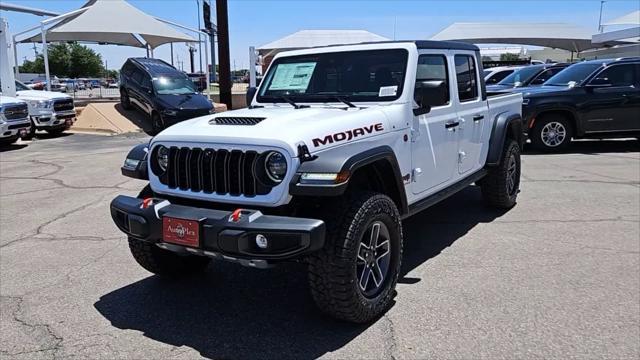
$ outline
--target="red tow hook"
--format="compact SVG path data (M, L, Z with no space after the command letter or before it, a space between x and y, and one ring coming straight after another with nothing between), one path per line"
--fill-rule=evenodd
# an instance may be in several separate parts
M229 220L233 222L239 222L240 219L242 215L242 213L241 215L242 209L236 209L235 212L234 210L230 216Z
M153 202L153 198L145 198L142 203L141 207L142 209L146 209L150 207L148 206L151 206Z

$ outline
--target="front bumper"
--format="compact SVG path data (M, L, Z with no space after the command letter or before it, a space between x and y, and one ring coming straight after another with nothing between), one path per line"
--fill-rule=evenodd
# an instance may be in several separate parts
M27 119L21 120L6 122L0 125L0 139L6 138L19 137L26 134L30 131L31 123L28 118Z
M184 251L221 258L230 261L242 259L249 261L259 260L269 262L295 259L318 250L324 246L325 234L325 224L322 220L266 215L254 210L242 210L242 216L236 221L232 221L231 212L171 204L166 200L154 198L152 205L145 208L142 199L119 195L111 203L111 217L120 230L131 237L143 241L154 243L165 249L179 252ZM199 244L195 246L184 246L163 240L163 217L182 219L197 223L199 230ZM256 237L259 233L268 239L267 248L260 248L256 243Z
M75 110L70 110L58 112L40 112L34 115L31 115L31 118L37 129L53 129L68 128L72 126L76 119L76 114Z

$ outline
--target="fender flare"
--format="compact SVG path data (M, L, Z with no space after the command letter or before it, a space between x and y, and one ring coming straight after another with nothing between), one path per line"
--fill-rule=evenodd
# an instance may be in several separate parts
M398 192L400 205L399 211L402 215L407 212L408 208L405 190L399 165L393 149L386 145L371 148L367 148L368 143L350 145L348 150L343 147L334 148L318 154L318 159L302 163L290 184L290 194L294 196L340 196L344 194L348 186L350 179L344 183L327 185L309 184L299 184L301 173L336 173L344 171L349 171L352 175L358 170L379 161L386 161L393 171L394 186Z
M124 176L137 179L145 180L149 180L148 173L147 159L148 157L148 144L139 144L130 150L127 156L124 164L121 168L121 172ZM138 163L133 164L136 160Z
M491 137L489 143L489 147L486 164L488 166L495 166L500 163L504 146L507 136L508 129L512 126L513 131L515 132L514 136L520 147L522 149L524 142L522 115L515 113L506 113L506 112L498 115L492 129Z

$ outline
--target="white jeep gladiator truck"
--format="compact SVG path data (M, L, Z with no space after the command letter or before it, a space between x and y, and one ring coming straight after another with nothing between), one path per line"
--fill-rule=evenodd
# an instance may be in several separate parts
M203 270L211 259L231 261L247 266L265 268L283 261L307 262L311 292L319 308L334 317L353 322L369 322L382 314L391 304L400 270L403 247L402 221L475 182L489 205L505 209L515 205L519 189L522 133L520 93L486 98L478 47L458 42L415 41L370 43L316 48L278 53L259 88L248 91L248 108L200 117L174 125L128 153L122 168L123 175L150 181L137 197L117 196L109 206L114 223L128 236L132 256L143 268L162 276L177 276Z
M30 122L28 114L28 105L22 100L12 97L0 95L0 145L7 145L16 141L22 137L26 137L30 130Z

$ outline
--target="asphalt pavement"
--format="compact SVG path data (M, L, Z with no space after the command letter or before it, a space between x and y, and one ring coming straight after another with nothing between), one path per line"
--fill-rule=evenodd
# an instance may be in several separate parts
M477 187L471 187L405 222L405 258L394 306L379 320L363 327L327 319L315 309L305 280L304 265L292 264L268 270L244 268L234 264L213 262L204 275L181 281L164 281L140 268L131 257L124 237L111 222L108 204L117 194L135 195L146 183L121 176L119 168L130 147L149 140L143 135L109 137L74 134L55 138L46 136L24 145L15 145L0 153L0 355L3 359L76 358L115 359L270 358L447 359L582 358L635 359L640 358L640 155L637 141L579 141L567 153L555 155L524 154L521 190L516 207L503 213L484 207Z

